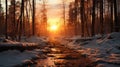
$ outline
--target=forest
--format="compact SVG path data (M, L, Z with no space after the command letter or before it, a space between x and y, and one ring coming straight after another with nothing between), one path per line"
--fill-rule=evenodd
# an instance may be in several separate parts
M0 67L120 67L120 0L0 0Z
M61 35L62 34L64 34L64 36L69 35L67 36L81 35L82 37L89 36L93 36L96 34L104 34L114 32L118 32L120 31L119 14L120 10L119 6L120 2L119 0L73 0L73 1L69 3L68 11L68 14L66 14L66 9L65 0L63 0L61 4L63 5L61 12L63 12L63 25L60 27L63 28ZM12 39L15 39L20 40L21 36L30 36L34 35L43 36L47 36L47 24L48 26L47 19L48 21L47 15L47 11L48 11L46 7L47 5L47 0L42 0L42 3L40 12L40 19L37 18L38 14L36 12L36 0L6 0L3 2L2 2L3 0L0 0L0 35L4 35L7 39L9 35ZM4 8L3 6L4 4ZM38 22L39 21L41 22Z

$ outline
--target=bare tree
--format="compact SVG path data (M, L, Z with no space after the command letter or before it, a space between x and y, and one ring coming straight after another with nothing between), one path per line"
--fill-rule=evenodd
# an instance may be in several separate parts
M0 1L0 35L3 35L5 30L4 27L5 27L4 23L5 25L4 20L5 20L3 7L1 1L1 0Z
M1 15L1 11L2 5L1 4L1 0L0 1L0 17ZM0 19L1 20L1 17ZM1 24L1 21L0 22Z
M103 24L104 20L103 15L103 0L100 0L100 17L101 29L101 34L104 34L104 29L103 26L104 28Z
M118 10L117 5L117 0L115 0L113 1L114 5L114 13L115 23L114 21L115 25L115 32L119 32L119 25L118 18L118 14L117 16L118 13L117 8Z
M92 31L91 32L92 36L95 35L95 29L94 31L95 25L95 6L96 0L92 0L93 4L92 11Z
M84 37L84 0L81 0L81 5L80 10L81 12L80 11L81 19L81 36Z
M32 10L30 0L27 0L25 3L25 8L24 6L25 11L25 15L24 26L24 35L26 36L30 36L30 13L31 9L30 11L31 8Z
M33 8L32 21L32 35L35 35L35 4L36 0L32 0L33 5L32 3L33 7Z
M6 5L5 3L6 7L6 15L5 26L5 38L8 39L7 26L8 28L7 17L8 19L7 12L8 4L7 6L8 2L8 0L6 0Z
M110 21L111 25L111 32L113 32L113 0L110 0L110 4L111 10L111 23Z
M78 17L80 13L79 14L79 10L80 10L78 6L79 6L78 2L79 3L81 2L79 0L75 0L74 3L74 9L73 14L74 12L74 16L75 20L74 18L75 30L74 28L75 32L75 35L78 35L78 31L80 31L78 26L80 26L78 19L81 19L79 18Z
M23 23L23 19L24 11L24 0L22 0L21 3L21 7L20 14L21 12L19 19L20 21L19 26L18 30L19 28L19 39L18 39L20 42L21 38L23 28L22 30Z
M2 9L1 0L0 1L0 24L1 22L1 11Z
M47 34L47 11L46 6L47 0L42 0L42 4L41 15L41 35L46 36Z
M68 29L69 32L67 33L72 33L68 35L74 36L72 35L76 32L72 32L74 31L74 20L77 19L73 16L75 16L73 7L71 6L73 6L73 2L72 1L69 5L69 21L67 25Z
M65 10L66 12L65 4L65 0L62 0L63 9L63 13L64 25L64 34L65 36L67 32L66 31L66 15L64 14L66 14Z
M16 13L15 15L16 11L16 3L15 5L16 0L13 1L14 9L14 23L13 21L14 25L14 29L15 28L16 24ZM15 31L16 30L14 30L14 31Z

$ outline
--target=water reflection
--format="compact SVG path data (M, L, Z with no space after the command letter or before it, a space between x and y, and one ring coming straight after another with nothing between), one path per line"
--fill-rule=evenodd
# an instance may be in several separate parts
M36 67L78 67L82 65L82 67L86 67L85 66L87 63L80 60L87 60L84 58L77 58L80 56L75 56L77 57L70 55L72 54L67 53L69 54L50 54L46 55L49 57L46 59L41 59L37 60L37 62ZM89 60L88 59L88 61L89 61Z
M50 57L46 58L48 59L41 59L37 60L37 63L35 67L55 67L55 65L53 61L54 59Z
M36 60L36 61L37 65L36 63L34 67L95 67L95 66L91 61L89 58L81 56L81 53L74 51L76 50L69 49L61 45L54 45L52 48L48 47L46 47L50 49L50 52L46 53L48 54L45 54L47 57L48 58Z
M51 48L51 53L61 53L62 51L58 48Z

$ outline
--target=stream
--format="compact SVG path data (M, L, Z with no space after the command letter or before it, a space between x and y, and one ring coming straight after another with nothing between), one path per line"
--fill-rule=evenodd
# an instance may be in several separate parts
M42 54L38 54L38 58L34 60L31 61L35 63L29 64L27 64L23 67L94 67L97 65L95 63L90 60L90 58L88 58L84 55L81 55L81 53L75 50L71 49L67 47L64 46L66 45L63 45L57 42L50 42L50 44L45 47L41 50L42 52Z

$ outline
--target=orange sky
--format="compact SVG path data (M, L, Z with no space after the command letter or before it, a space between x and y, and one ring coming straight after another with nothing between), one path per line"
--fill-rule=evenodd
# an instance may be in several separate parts
M62 17L62 12L63 14L62 9L62 1L64 0L47 0L47 12L48 22L55 21L53 22L57 22L61 21ZM66 2L66 10L68 10L68 7L67 9L69 2L73 1L71 0L65 0ZM39 4L42 4L42 0L37 0ZM66 14L67 16L67 11ZM39 8L39 7L38 6L38 8Z
M60 22L58 21L62 19L62 1L64 0L47 0L47 6L48 4L47 8L47 12L48 22L52 20L53 19L55 19L56 22ZM67 9L69 2L74 1L72 0L65 0L67 5L66 6L67 11L68 9L68 7ZM36 0L36 1L38 5L41 4L42 4L42 0ZM5 4L5 0L1 0L3 4L4 3ZM37 7L37 10L40 11L40 7ZM3 5L1 6L5 7L5 5ZM66 11L66 16L67 14L67 13ZM11 0L7 0L9 1ZM18 0L16 0L16 1L17 1ZM20 1L21 1L22 0L20 0ZM8 3L9 5L9 2ZM5 11L5 8L4 9Z
M59 18L59 20L62 16L62 0L48 0L49 7L51 7L51 9L48 9L48 18ZM66 1L66 5L67 4L71 1L69 0L65 0ZM65 6L67 7L69 5L67 5ZM65 8L67 9L69 8Z

